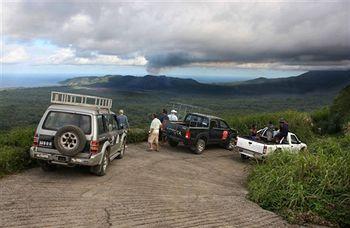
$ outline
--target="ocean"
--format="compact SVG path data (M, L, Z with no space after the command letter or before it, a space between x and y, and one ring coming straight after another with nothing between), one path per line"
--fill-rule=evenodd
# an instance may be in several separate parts
M3 74L1 75L0 76L0 88L4 89L5 88L31 87L37 87L52 86L59 85L59 82L69 78L76 77L71 75L53 74L48 75L40 74Z

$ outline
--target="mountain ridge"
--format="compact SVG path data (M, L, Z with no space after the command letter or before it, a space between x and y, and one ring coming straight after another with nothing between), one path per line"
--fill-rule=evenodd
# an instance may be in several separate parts
M323 92L333 90L338 91L350 83L350 70L344 70L342 71L310 71L297 76L282 78L276 78L270 79L261 77L235 84L209 84L201 83L193 79L188 78L186 79L182 78L170 77L162 75L161 76L147 75L140 77L129 75L108 75L100 77L81 77L68 79L60 83L67 86L84 86L94 88L101 88L121 90L132 91L162 91L179 92L199 94L216 94L239 95L279 94L303 94L313 92Z

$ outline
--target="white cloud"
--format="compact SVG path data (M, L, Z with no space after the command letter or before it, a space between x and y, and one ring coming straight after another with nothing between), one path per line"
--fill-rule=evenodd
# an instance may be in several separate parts
M263 67L267 66L316 69L316 68L349 67L350 55L350 1L300 1L296 3L292 1L277 1L211 2L181 3L177 2L167 3L131 3L107 1L62 1L49 2L33 2L5 3L4 16L4 34L12 39L27 41L38 39L48 40L62 49L49 57L49 62L56 64L94 64L147 65L148 69L157 70L164 68L188 65L220 66L227 64L233 67Z
M25 48L19 45L6 45L1 42L2 51L0 61L1 63L10 64L18 63L23 62L29 60L30 57Z

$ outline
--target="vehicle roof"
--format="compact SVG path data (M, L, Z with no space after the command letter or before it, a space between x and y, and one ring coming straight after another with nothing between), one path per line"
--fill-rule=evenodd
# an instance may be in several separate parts
M206 117L211 119L215 119L224 120L221 118L216 116L204 114L198 113L189 113L189 114L201 116Z
M106 109L100 109L96 107L90 107L74 105L64 105L56 104L54 105L50 105L48 109L51 110L56 110L74 112L79 112L91 114L105 114L109 113L114 114L116 113L110 111Z

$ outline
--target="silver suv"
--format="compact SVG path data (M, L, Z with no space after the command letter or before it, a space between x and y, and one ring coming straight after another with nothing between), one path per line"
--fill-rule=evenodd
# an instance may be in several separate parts
M51 171L58 165L73 166L77 165L90 166L90 171L101 177L106 174L107 167L114 158L122 159L126 149L126 141L127 131L123 129L119 129L117 119L115 113L111 112L112 100L105 98L67 93L51 92L51 101L52 105L46 110L36 130L33 145L30 150L30 154L32 158L40 160L41 167L45 171Z

